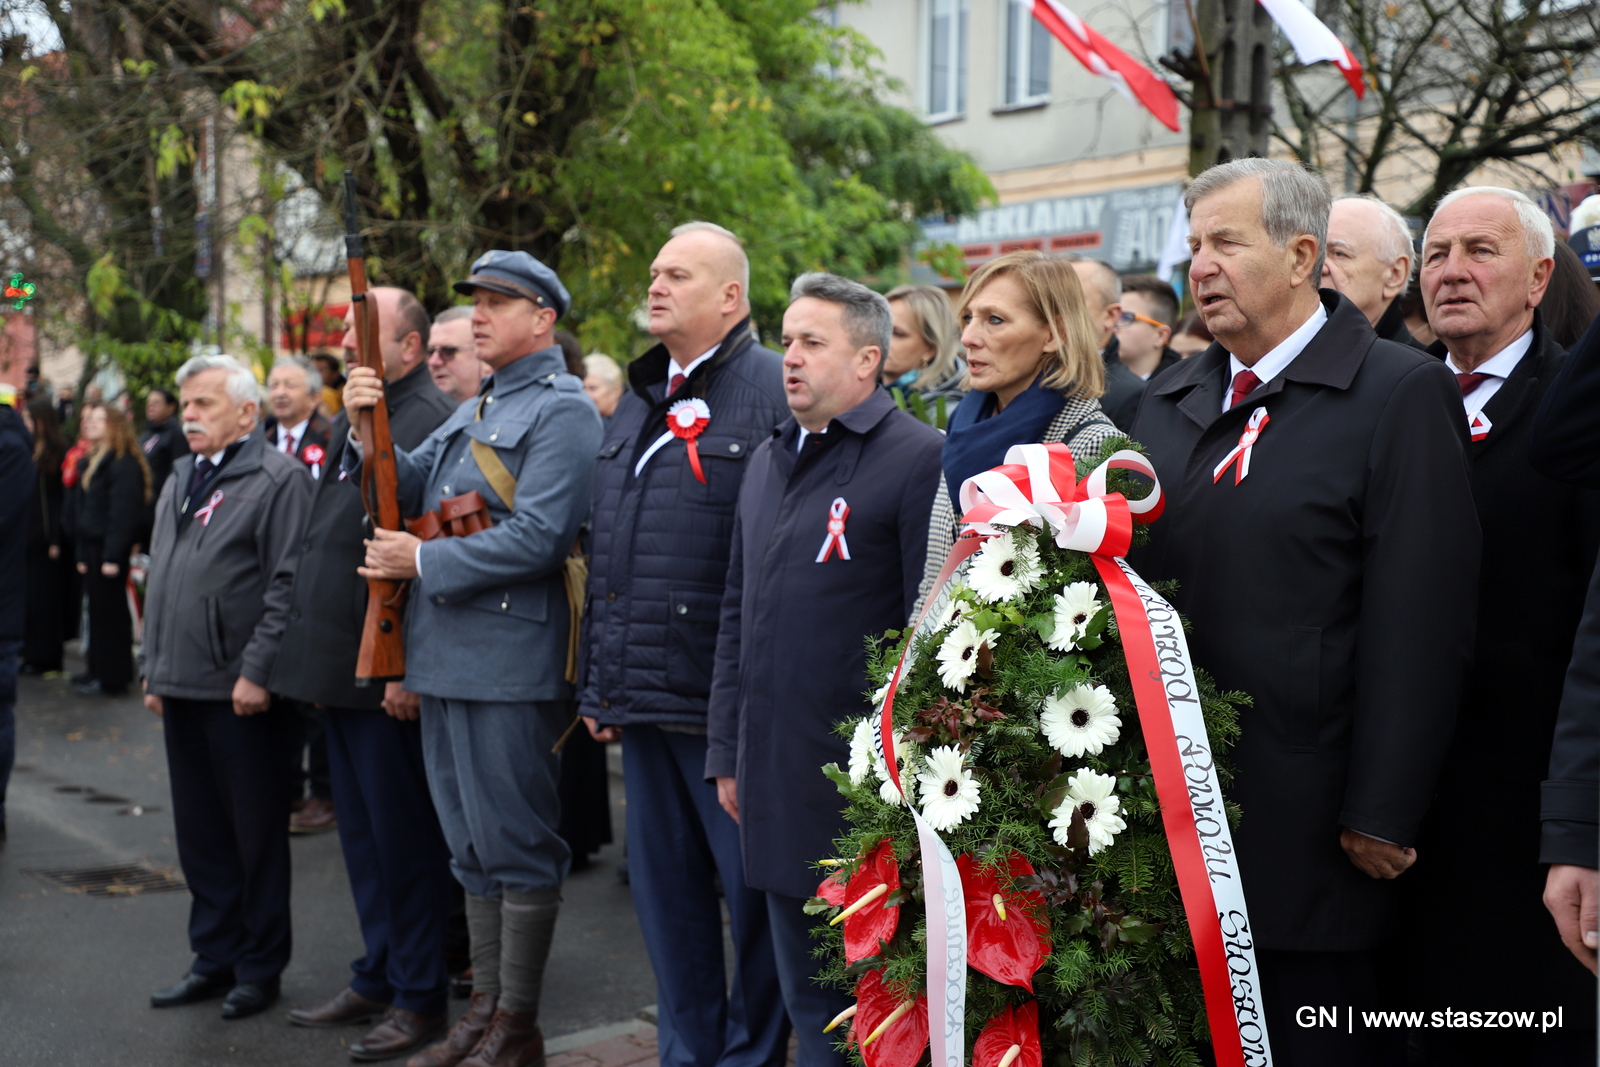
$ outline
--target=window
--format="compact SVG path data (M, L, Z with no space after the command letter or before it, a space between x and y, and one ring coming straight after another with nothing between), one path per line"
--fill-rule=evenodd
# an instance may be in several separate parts
M1005 106L1022 106L1044 102L1049 92L1049 66L1051 55L1051 36L1045 26L1033 17L1031 0L1010 0L1006 5L1005 52L1003 102Z
M927 111L930 121L959 117L966 109L966 83L968 20L968 0L927 0L929 16L928 23Z

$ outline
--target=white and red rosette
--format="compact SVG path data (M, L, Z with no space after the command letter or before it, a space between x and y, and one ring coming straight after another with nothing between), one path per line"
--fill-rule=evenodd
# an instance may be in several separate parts
M320 445L314 443L306 445L300 454L302 459L307 465L316 466L322 464L325 459L325 449Z
M224 499L224 493L221 489L214 491L208 502L194 513L194 518L200 520L202 526L206 527L217 508Z
M1214 482L1218 482L1229 466L1237 463L1235 474L1235 485L1239 484L1249 472L1253 447L1270 421L1270 417L1265 407L1257 407L1250 415L1237 444L1214 469Z
M705 399L694 397L677 401L667 410L666 421L669 432L675 437L684 440L691 468L696 478L702 483L707 482L699 457L696 441L709 423L711 413Z
M1187 643L1177 612L1121 558L1131 545L1133 525L1154 522L1164 510L1164 497L1150 461L1131 449L1116 452L1079 483L1070 451L1062 444L1029 444L1009 448L1004 465L968 478L960 492L965 530L948 557L913 629L921 633L956 569L990 537L1022 524L1050 530L1058 546L1088 553L1105 583L1116 619L1199 969L1213 1046L1219 1067L1271 1067L1251 926ZM962 904L948 899L961 893L949 850L911 806L921 841L928 906L928 996L933 1067L958 1067L962 1063L966 946ZM893 743L893 701L913 642L909 640L887 688L873 738L887 775L903 793ZM1138 472L1152 480L1152 491L1135 501L1108 490L1107 475L1114 467ZM1235 450L1246 464L1253 437ZM1258 410L1257 430L1266 422L1265 408Z

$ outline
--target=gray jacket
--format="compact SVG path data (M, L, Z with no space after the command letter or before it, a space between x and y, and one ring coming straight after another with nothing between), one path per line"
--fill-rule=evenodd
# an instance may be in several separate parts
M441 499L477 490L487 502L494 527L465 538L444 538L424 543L419 554L421 576L412 582L406 612L407 691L444 698L498 702L548 701L566 698L571 690L565 680L569 618L562 566L590 509L596 458L602 437L601 419L578 378L566 373L561 349L553 346L518 359L493 374L482 384L483 418L475 421L479 401L466 402L413 451L395 448L403 512L410 518L437 508ZM514 512L506 508L479 469L469 449L475 439L494 449L517 483Z
M180 514L195 462L192 454L177 460L158 500L152 540L144 635L144 672L150 694L194 700L229 700L239 675L265 687L275 662L290 603L299 536L309 510L312 482L302 462L265 447L259 429L245 440L191 505L188 519ZM216 500L208 518L199 510Z

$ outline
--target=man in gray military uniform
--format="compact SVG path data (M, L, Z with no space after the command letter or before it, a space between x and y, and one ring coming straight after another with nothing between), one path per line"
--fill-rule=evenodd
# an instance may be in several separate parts
M552 332L571 301L555 272L525 252L490 251L455 288L473 298L472 328L478 357L491 369L476 403L466 402L413 452L395 448L402 510L408 517L439 509L440 502L476 490L487 503L493 527L467 536L421 541L408 533L379 530L368 544L363 576L411 580L406 620L407 690L421 695L424 757L430 788L452 856L452 871L465 889L474 978L472 1006L443 1042L410 1059L412 1067L526 1067L543 1064L543 1039L536 1020L542 978L570 854L558 831L557 758L551 751L571 714L566 669L570 623L562 568L587 513L603 426L579 379L569 374ZM344 405L353 411L375 406L383 391L375 372L354 367L344 390Z

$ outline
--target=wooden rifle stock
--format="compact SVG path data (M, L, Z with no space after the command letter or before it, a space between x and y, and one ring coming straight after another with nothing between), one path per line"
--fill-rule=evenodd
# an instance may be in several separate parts
M368 579L368 599L356 670L356 683L403 677L405 670L401 611L406 583L387 579ZM398 493L398 481L386 400L358 414L363 454L360 492L369 519L375 529L402 530ZM345 171L344 182L347 205L347 260L359 365L375 370L382 381L385 371L380 348L378 313L375 300L369 299L353 173Z

